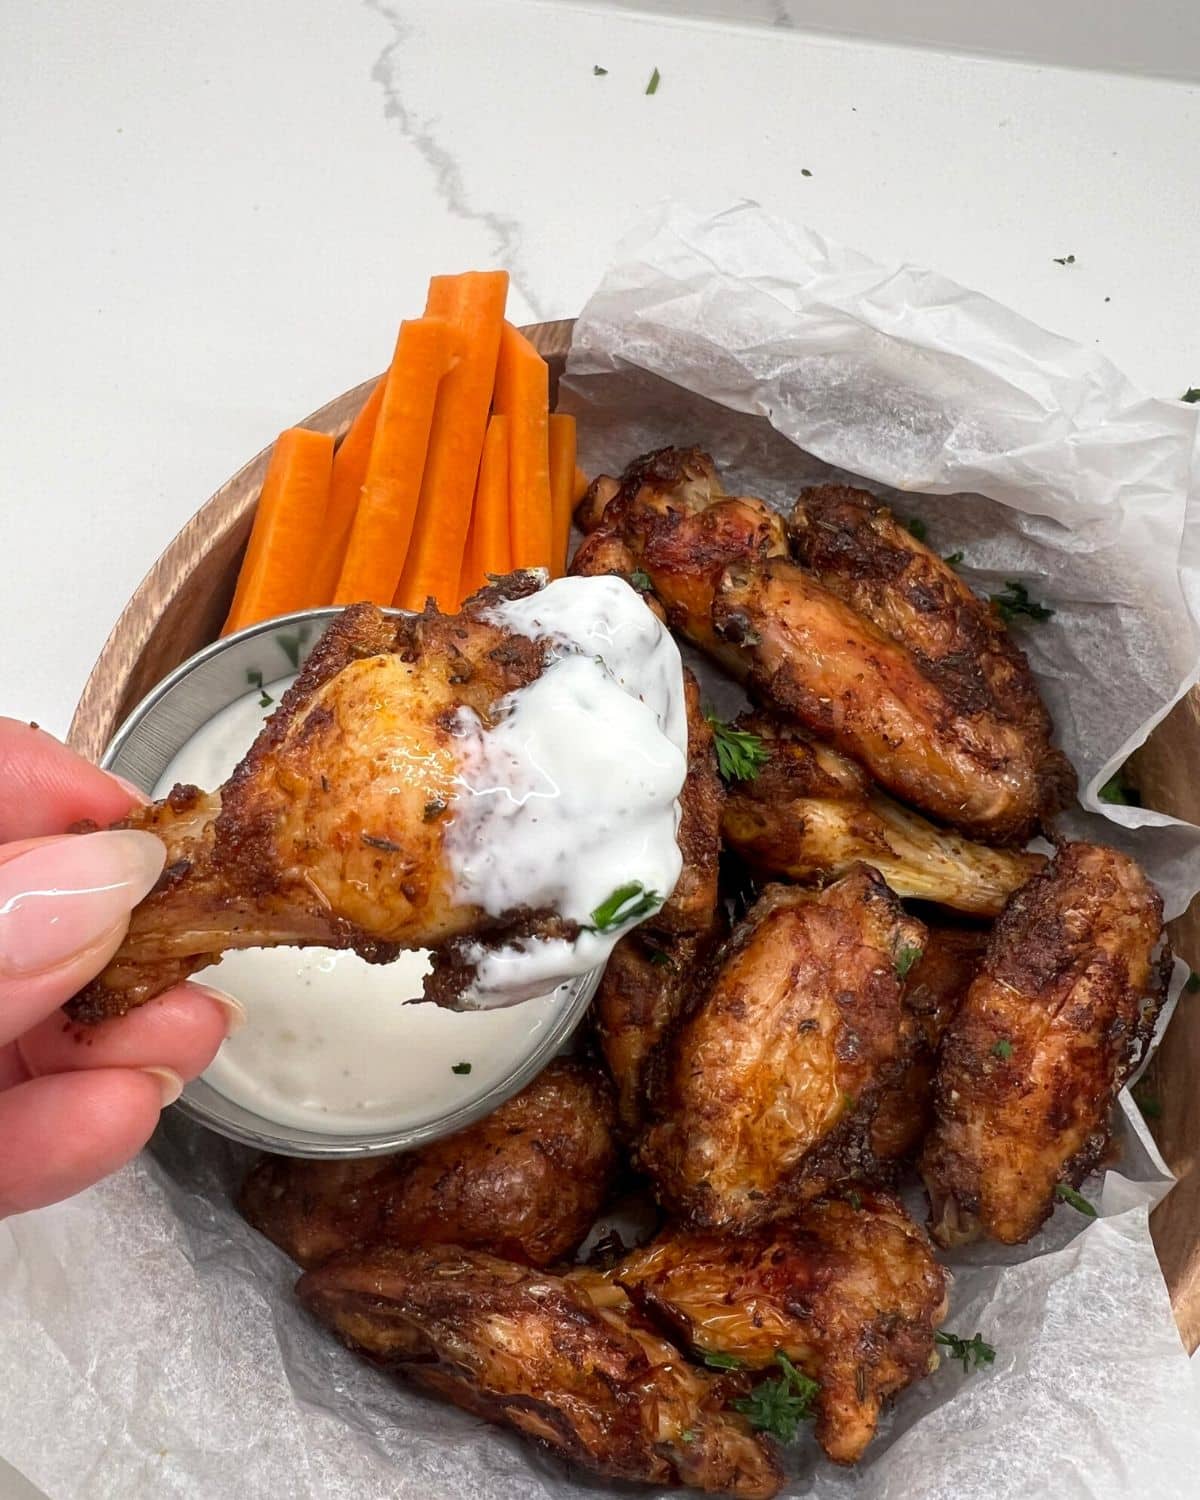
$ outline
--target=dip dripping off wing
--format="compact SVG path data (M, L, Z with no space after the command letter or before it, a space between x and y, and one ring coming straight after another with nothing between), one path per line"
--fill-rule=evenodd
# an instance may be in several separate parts
M470 709L484 721L497 700L537 678L545 664L546 645L508 632L480 618L488 606L539 587L539 575L521 573L476 597L459 616L443 616L431 608L418 617L390 618L371 605L354 605L335 621L229 781L216 793L177 786L165 800L135 811L120 825L154 832L168 847L166 868L157 888L134 910L126 938L108 967L70 1003L77 1020L97 1020L141 1004L232 948L289 945L352 948L368 961L386 962L403 948L434 947L466 935L501 941L551 928L564 936L560 920L525 910L495 919L455 899L443 838L456 793L455 730L460 713Z

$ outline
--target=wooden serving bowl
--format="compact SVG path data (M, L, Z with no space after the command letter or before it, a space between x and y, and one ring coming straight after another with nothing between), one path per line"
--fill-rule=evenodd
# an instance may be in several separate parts
M217 636L228 610L270 451L266 448L221 487L195 514L156 561L119 617L82 692L67 738L87 758L98 759L130 711L169 671ZM1184 994L1147 1074L1146 1091L1160 1103L1162 1114L1151 1123L1157 1143L1180 1183L1152 1215L1151 1227L1179 1327L1189 1351L1200 1345L1200 1145L1200 997ZM1196 689L1174 709L1135 756L1132 777L1148 806L1200 823L1200 689ZM376 382L371 379L335 399L304 420L302 425L341 437ZM550 363L552 404L570 343L572 320L531 325L522 330ZM1200 902L1171 925L1174 945L1187 961L1200 970Z

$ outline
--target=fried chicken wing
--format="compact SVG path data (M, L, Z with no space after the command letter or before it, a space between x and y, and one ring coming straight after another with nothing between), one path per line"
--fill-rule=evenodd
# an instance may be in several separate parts
M879 791L857 764L796 726L760 713L739 717L736 727L759 736L769 757L753 779L739 781L729 789L722 816L723 837L756 871L804 882L840 875L859 860L874 866L897 895L934 902L971 915L996 917L1010 894L1046 862L1041 855L992 848L936 826Z
M874 778L893 794L971 836L1001 843L1021 842L1064 800L1063 763L1050 759L1041 721L1013 721L984 693L966 697L947 670L932 674L927 661L788 557L779 517L757 500L725 496L708 457L697 450L663 449L629 465L615 490L604 475L580 508L583 519L595 521L600 493L612 495L572 567L588 573L592 556L617 538L646 574L672 625L744 681L763 703L804 725L868 768Z
M679 1013L700 967L723 931L717 888L723 787L717 769L712 730L701 709L698 684L691 672L685 672L685 692L688 720L688 770L681 796L681 820L678 839L683 858L683 868L673 895L648 922L620 942L611 954L591 1009L600 1048L617 1089L619 1119L627 1136L639 1128L644 1116L648 1066L654 1052Z
M639 1163L652 1175L663 1204L695 1224L709 1227L746 1226L779 1216L819 1192L829 1181L862 1173L869 1165L868 1135L879 1092L900 1055L900 975L924 945L925 927L907 915L876 873L860 867L820 892L780 886L769 887L715 959L713 976L666 1049L653 1103L654 1122L639 1147Z
M672 1345L637 1325L626 1302L595 1273L580 1272L567 1279L532 1270L478 1251L442 1246L423 1250L375 1249L341 1256L302 1277L296 1289L303 1304L353 1349L485 1420L509 1427L570 1460L609 1477L663 1485L684 1485L752 1500L771 1500L783 1482L777 1463L740 1416L724 1408L733 1383L690 1366Z
M841 1464L857 1462L873 1436L883 1401L937 1367L933 1335L946 1310L946 1274L934 1259L927 1236L892 1194L864 1186L850 1195L821 1198L809 1203L797 1217L736 1236L671 1228L620 1262L611 1274L637 1306L699 1355L726 1355L757 1371L768 1368L781 1351L821 1387L815 1401L816 1437L828 1456Z
M871 1129L871 1153L880 1164L912 1156L933 1121L933 1083L939 1044L981 965L988 935L978 929L928 926L923 951L905 978L901 997L902 1007L900 1059L898 1074L882 1088Z
M1148 1038L1165 992L1169 955L1163 935L1161 900L1135 862L1115 850L1079 843L1062 846L1048 868L1015 894L996 925L980 972L943 1039L935 1085L935 1122L919 1163L931 1197L933 1236L944 1245L964 1244L982 1235L1013 1244L1027 1240L1051 1213L1058 1184L1077 1186L1103 1158L1109 1141L1111 1104Z
M257 1164L244 1182L238 1205L246 1220L307 1269L354 1245L415 1246L447 1242L483 1249L539 1267L567 1258L583 1240L602 1205L616 1168L612 1090L597 1069L563 1058L551 1063L534 1081L484 1119L447 1138L395 1156L344 1161L301 1160L267 1156Z

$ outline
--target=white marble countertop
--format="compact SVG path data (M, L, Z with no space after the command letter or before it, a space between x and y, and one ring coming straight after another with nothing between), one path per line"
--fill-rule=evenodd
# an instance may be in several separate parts
M140 0L53 7L18 0L0 62L0 178L4 186L0 329L3 543L8 560L0 705L61 732L108 627L151 561L200 501L281 428L385 364L397 319L419 306L429 272L501 263L513 271L517 316L566 316L585 299L623 229L645 205L669 193L709 207L746 195L879 257L929 262L1071 336L1099 343L1146 390L1170 395L1200 381L1200 281L1194 269L1200 207L1194 188L1200 93L1195 85L873 45L764 25L731 28L590 5L512 0L262 0L176 7ZM653 97L643 91L655 66L662 83Z

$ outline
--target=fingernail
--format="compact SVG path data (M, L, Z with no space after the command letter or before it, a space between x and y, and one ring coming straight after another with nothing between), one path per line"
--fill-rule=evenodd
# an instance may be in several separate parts
M158 880L166 859L165 845L153 835L135 830L117 830L65 837L35 846L0 866L0 970L16 976L34 975L57 967L95 945L101 937L123 922Z
M150 800L145 791L130 780L113 772L108 772L107 774L128 793L133 801L140 806L146 805Z
M138 1070L152 1076L159 1084L161 1095L161 1107L165 1108L177 1101L183 1091L184 1083L182 1077L173 1070L164 1066L147 1066Z
M238 999L224 992L204 984L193 983L191 987L200 991L213 1001L226 1013L226 1037L231 1036L242 1029L247 1021L248 1015L245 1007Z

